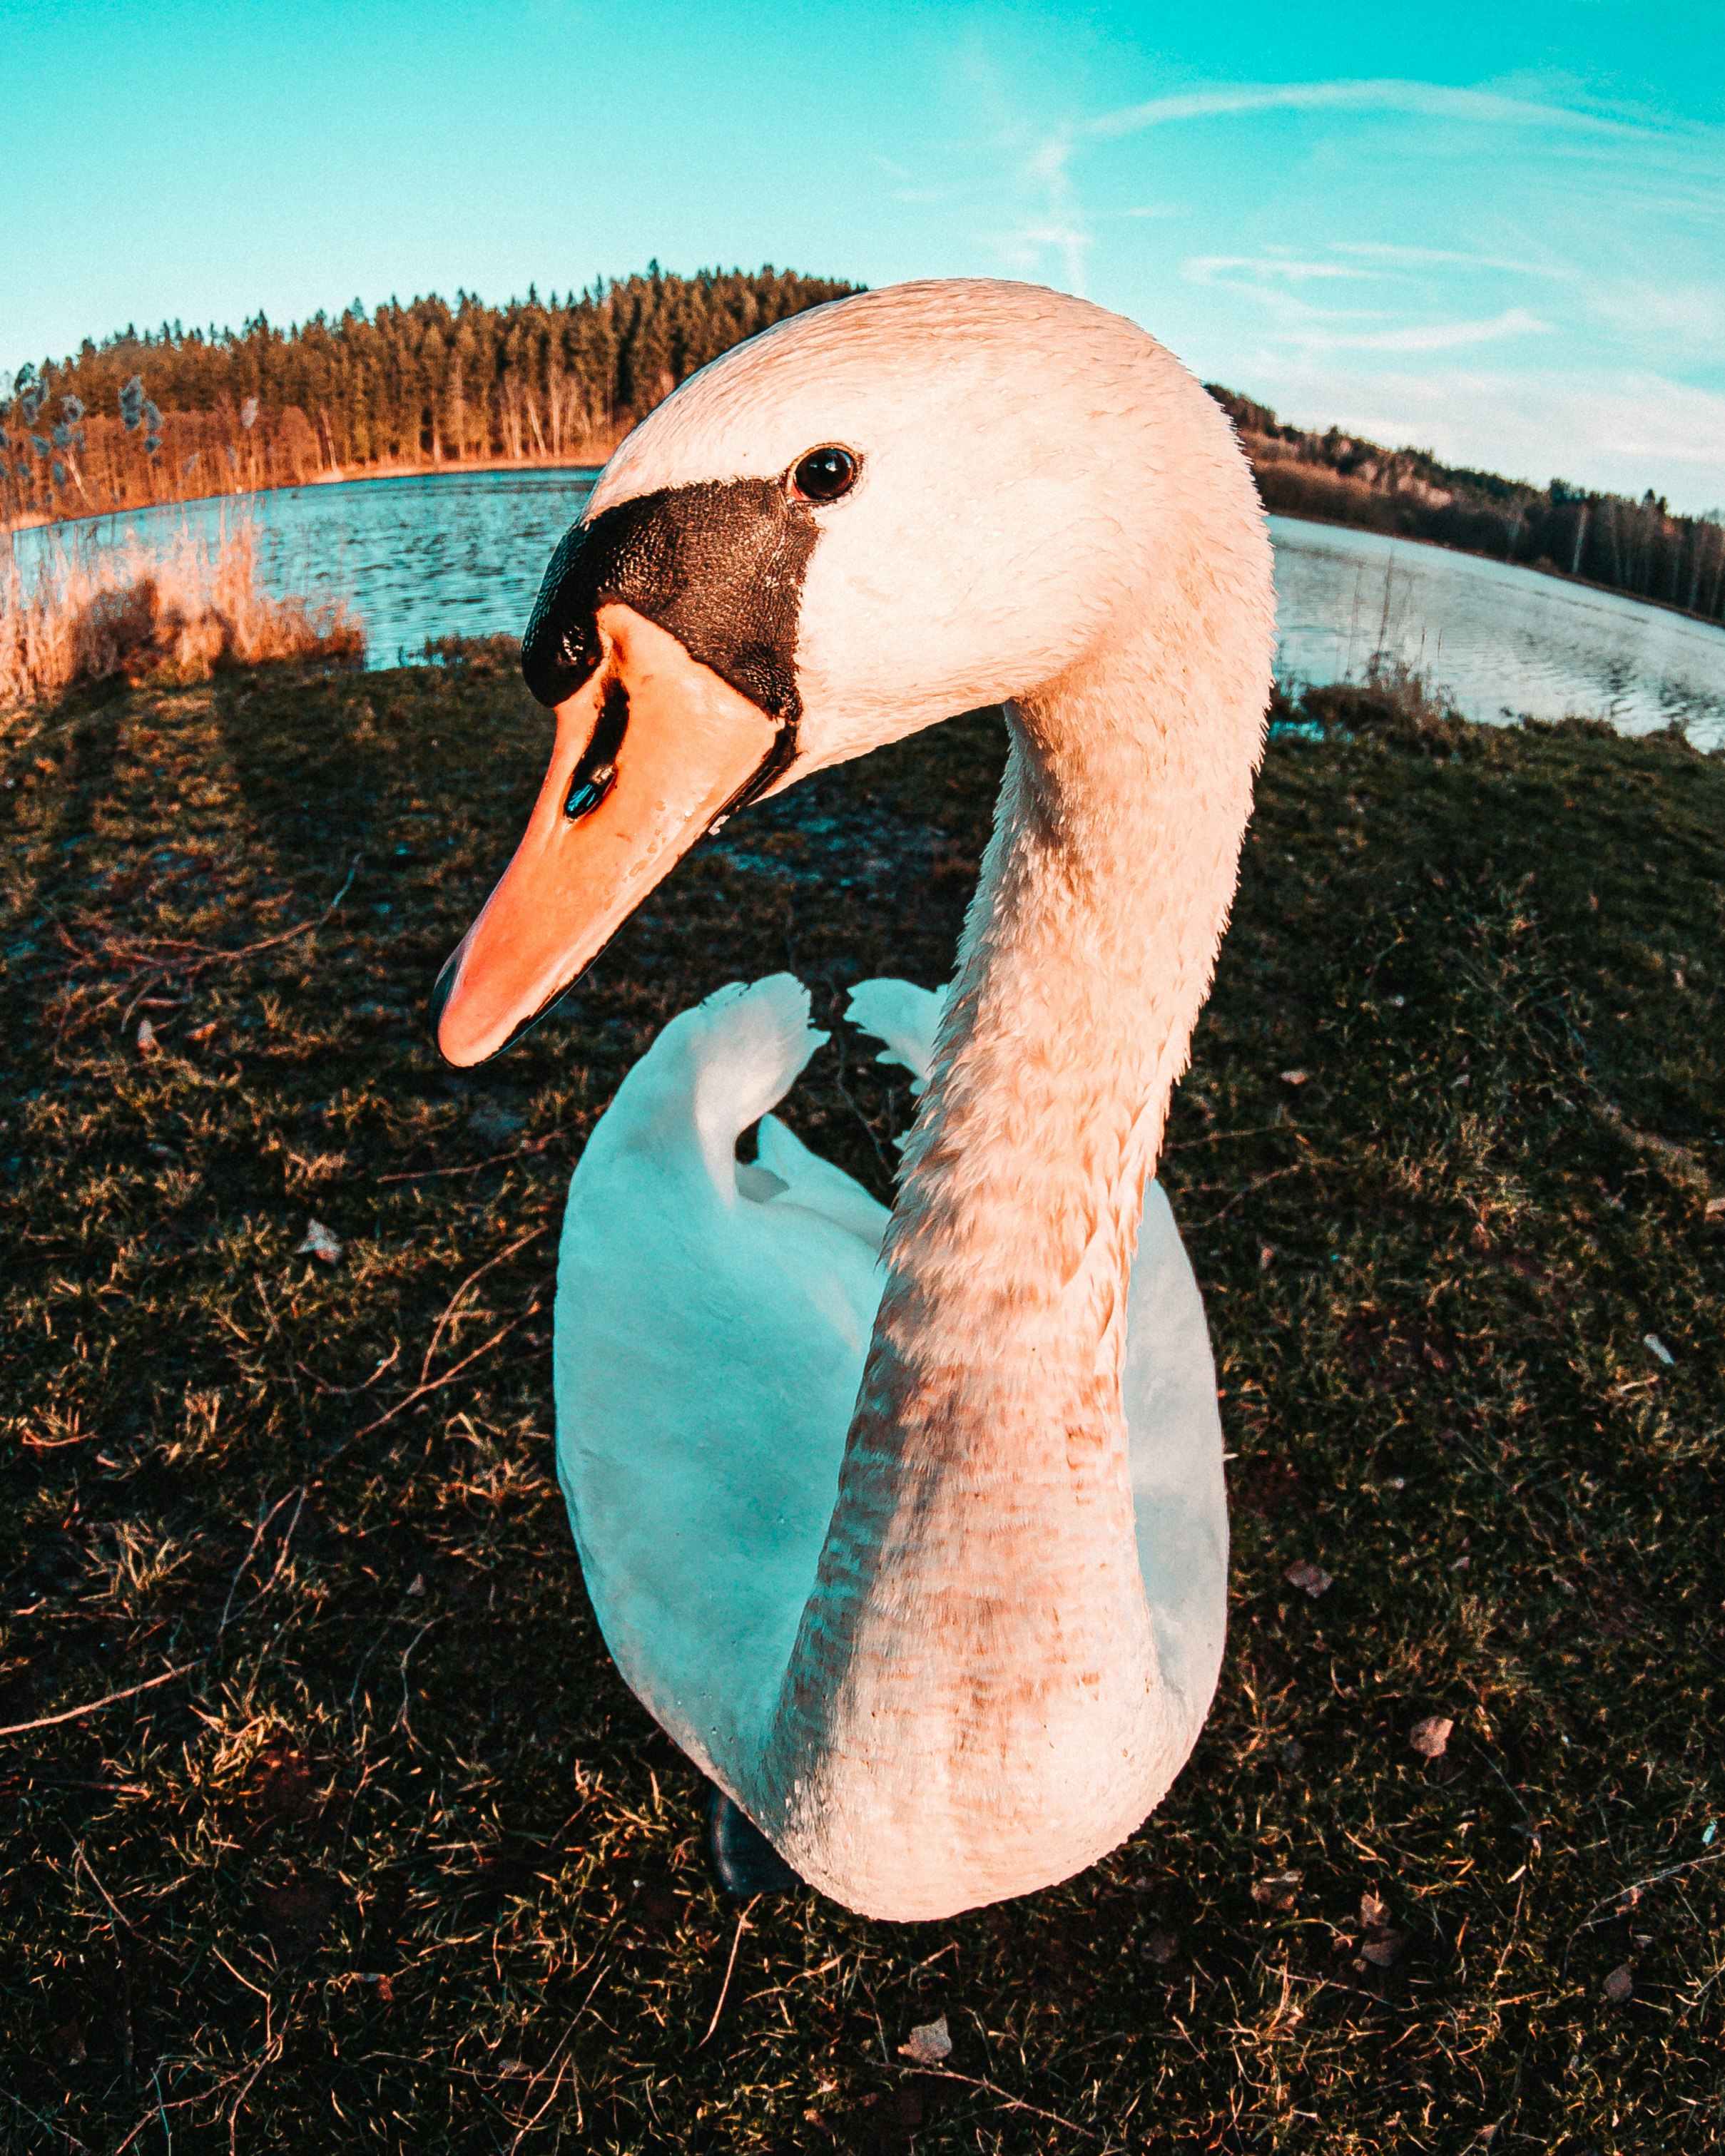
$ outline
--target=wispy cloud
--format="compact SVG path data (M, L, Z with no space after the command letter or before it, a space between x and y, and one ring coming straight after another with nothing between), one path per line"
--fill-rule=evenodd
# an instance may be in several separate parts
M1694 347L1715 357L1725 336L1725 288L1690 281L1666 282L1648 279L1593 286L1587 295L1593 313L1619 330L1658 336Z
M1291 331L1295 341L1306 350L1333 352L1349 351L1414 353L1438 352L1480 345L1508 337L1551 333L1554 326L1523 309L1512 307L1489 318L1412 325L1374 331L1302 327Z
M1183 122L1274 111L1381 110L1486 126L1543 128L1627 140L1650 132L1644 125L1594 112L1479 90L1397 78L1299 83L1218 85L1151 99L1093 119L1085 125L1086 135L1105 140Z
M1255 255L1199 255L1181 264L1183 280L1228 292L1255 304L1274 326L1269 333L1286 346L1308 352L1430 352L1460 348L1513 336L1549 333L1554 326L1522 306L1511 306L1489 316L1420 321L1395 321L1393 311L1383 305L1322 306L1301 295L1305 288L1362 287L1398 280L1397 267L1269 254Z
M1303 424L1336 424L1389 445L1418 442L1449 460L1475 465L1542 482L1553 473L1638 494L1653 472L1661 472L1677 506L1694 511L1725 501L1725 395L1645 370L1619 370L1599 377L1542 370L1536 375L1456 368L1362 374L1314 366L1283 371L1277 398L1285 415Z
M1422 269L1453 267L1491 270L1553 279L1572 279L1576 273L1566 264L1526 260L1465 249L1412 246L1387 243L1331 241L1331 251L1347 257L1381 263L1387 268Z
M1189 281L1205 284L1225 284L1238 289L1241 285L1280 278L1294 285L1313 280L1371 281L1377 272L1343 264L1271 255L1249 256L1218 254L1190 257L1182 265L1182 274Z
M1466 464L1567 470L1578 480L1724 493L1705 475L1722 463L1686 429L1650 430L1632 423L1633 387L1584 394L1587 379L1645 386L1717 441L1716 393L1725 388L1725 284L1716 274L1717 235L1725 214L1725 126L1671 118L1553 76L1507 78L1473 88L1394 77L1237 84L1212 80L1089 111L1056 103L1060 86L1045 74L1010 85L988 64L966 103L971 169L995 215L965 237L1008 272L1084 290L1132 312L1205 373L1287 406L1295 382L1331 385L1298 416L1336 420L1379 437L1431 441ZM1439 384L1429 407L1375 385ZM1541 403L1541 386L1561 374L1558 426ZM1666 377L1688 372L1699 404Z

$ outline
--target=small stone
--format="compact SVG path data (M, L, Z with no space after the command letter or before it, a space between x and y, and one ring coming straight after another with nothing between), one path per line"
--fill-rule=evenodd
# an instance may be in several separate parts
M1285 1577L1289 1584L1307 1594L1312 1599L1321 1596L1333 1583L1332 1576L1315 1563L1303 1558L1296 1561L1287 1568Z
M1361 1931L1360 1953L1363 1964L1386 1969L1392 1965L1406 1943L1405 1935L1392 1928L1388 1922L1388 1906L1374 1892L1367 1888L1361 1897L1359 1919Z
M1634 1994L1634 1987L1631 1969L1625 1964L1609 1974L1603 1981L1603 1990L1607 1999L1616 2004L1626 2003Z
M148 1018L140 1019L136 1035L136 1045L139 1054L146 1058L158 1053L159 1044L154 1027Z
M1280 1075L1282 1082L1294 1087L1301 1086L1309 1081L1309 1074L1302 1069L1292 1069L1281 1071Z
M950 2056L952 2046L947 2017L944 2014L933 2023L914 2026L907 2041L899 2047L899 2054L919 2066L934 2066L940 2065Z
M1675 1367L1676 1358L1656 1334L1650 1332L1644 1336L1644 1345L1666 1367Z
M1424 1758L1434 1759L1444 1756L1455 1725L1451 1718L1434 1716L1424 1718L1415 1725L1410 1732L1409 1742L1413 1748Z
M57 2063L65 2068L80 2066L87 2062L88 2054L85 2037L77 2020L70 2020L54 2030L49 2040L49 2049Z
M1254 1882L1251 1891L1254 1901L1274 1913L1287 1914L1294 1910L1303 1872L1293 1870L1259 1879Z
M333 1265L342 1259L345 1247L328 1228L314 1218L309 1221L305 1240L296 1248L295 1255L309 1255L327 1264Z

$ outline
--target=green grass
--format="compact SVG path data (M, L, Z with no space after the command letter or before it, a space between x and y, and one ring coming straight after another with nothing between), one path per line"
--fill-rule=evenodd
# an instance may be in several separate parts
M880 970L943 978L990 814L999 723L976 717L822 778L730 828L652 896L561 1014L483 1074L445 1072L422 1034L425 989L513 844L548 740L502 653L369 677L271 672L82 700L11 726L0 747L3 997L0 1724L29 1722L181 1671L103 1709L0 1740L0 2129L8 2149L907 2150L1688 2151L1724 2148L1725 1836L1722 1403L1725 1070L1724 761L1594 731L1416 726L1372 698L1321 696L1269 750L1238 903L1162 1169L1209 1301L1232 1464L1236 1543L1232 1641L1211 1723L1166 1805L1114 1858L1059 1891L922 1928L868 1923L805 1894L739 1910L714 1894L698 1854L702 1786L620 1683L587 1610L553 1469L549 1295L563 1189L592 1121L666 1018L727 979L794 967L829 1024L848 983ZM880 1193L907 1101L841 1026L791 1103L797 1128ZM899 2057L910 2027L946 2014L955 2047L945 2076ZM296 1254L314 1215L346 1245L337 1265ZM1440 1759L1409 1746L1429 1716L1455 1724ZM1316 1599L1284 1576L1301 1558L1334 1575Z

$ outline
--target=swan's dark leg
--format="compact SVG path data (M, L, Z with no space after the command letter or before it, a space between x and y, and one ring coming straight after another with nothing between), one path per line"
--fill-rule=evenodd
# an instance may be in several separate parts
M707 1821L706 1847L709 1866L720 1887L731 1896L740 1898L794 1889L804 1883L749 1818L716 1786L711 1791Z

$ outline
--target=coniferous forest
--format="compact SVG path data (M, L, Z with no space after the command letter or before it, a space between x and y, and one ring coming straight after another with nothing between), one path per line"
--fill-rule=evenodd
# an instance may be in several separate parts
M640 418L687 375L760 329L857 287L772 268L676 275L651 263L644 275L494 307L468 294L349 310L281 330L259 314L239 330L129 329L59 361L22 365L0 407L0 527L372 471L502 463L600 464ZM1674 515L1650 490L1639 500L1552 481L1546 487L1442 464L1430 453L1297 429L1253 400L1211 384L1239 432L1270 511L1428 541L1590 582L1716 620L1725 619L1725 520Z
M563 297L537 295L497 308L462 293L453 307L436 296L323 316L284 331L260 314L236 332L167 325L151 333L129 329L60 361L20 367L0 414L0 523L87 516L121 507L304 482L324 475L481 463L601 463L623 434L688 374L760 329L854 288L774 269L672 275L651 264L646 273Z
M1703 516L1676 516L1650 490L1639 500L1572 485L1558 478L1542 488L1486 472L1444 465L1427 450L1386 449L1332 427L1321 434L1284 423L1267 407L1213 383L1210 390L1229 412L1254 465L1262 496L1271 512L1406 536L1573 578L1716 620L1725 619L1725 521L1717 509Z

